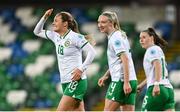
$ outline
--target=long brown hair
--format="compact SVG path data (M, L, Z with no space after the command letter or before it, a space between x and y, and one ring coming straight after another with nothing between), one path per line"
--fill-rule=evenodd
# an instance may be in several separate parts
M161 47L162 48L166 47L168 44L168 42L163 39L164 38L159 37L153 28L149 28L141 32L145 32L148 33L149 36L153 36L154 38L154 44L155 44Z
M68 24L68 29L70 29L77 33L80 33L79 30L77 21L76 21L72 15L68 12L63 11L57 14L57 16L60 16L61 15L62 22L67 22ZM90 43L91 44L94 46L96 43L92 36L88 35L85 35L85 37Z
M63 11L59 13L55 16L60 16L61 15L62 22L67 22L68 24L68 29L70 29L74 31L75 32L79 33L78 25L76 21L72 15L68 12Z

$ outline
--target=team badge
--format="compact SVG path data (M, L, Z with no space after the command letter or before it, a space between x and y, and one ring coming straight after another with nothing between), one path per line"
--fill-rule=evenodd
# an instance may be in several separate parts
M120 47L121 44L119 40L116 40L115 42L115 46L118 47Z
M69 41L71 40L66 40L64 44L65 47L69 47L71 42Z
M151 50L150 52L153 56L156 52L155 50Z

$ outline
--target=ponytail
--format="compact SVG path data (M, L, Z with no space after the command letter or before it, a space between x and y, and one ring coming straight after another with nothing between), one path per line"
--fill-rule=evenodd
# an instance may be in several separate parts
M72 22L69 23L69 28L74 31L74 32L79 33L79 30L77 21L74 19L73 18Z
M118 18L116 13L114 11L112 14L112 17L114 21L114 25L115 29L120 30L120 27Z
M162 38L158 36L153 28L148 28L148 29L143 31L143 32L147 32L149 35L154 37L154 44L160 46L162 48L166 47L168 44L169 43Z

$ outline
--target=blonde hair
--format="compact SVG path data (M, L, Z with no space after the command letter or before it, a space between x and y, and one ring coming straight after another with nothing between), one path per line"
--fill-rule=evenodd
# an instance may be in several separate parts
M111 21L112 22L114 27L116 30L120 30L120 27L118 18L116 13L111 11L106 11L101 14L102 15L108 17L109 21Z

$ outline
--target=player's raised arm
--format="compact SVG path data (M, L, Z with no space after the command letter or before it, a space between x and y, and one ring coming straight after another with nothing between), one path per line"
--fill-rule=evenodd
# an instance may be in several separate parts
M50 9L49 9L45 12L43 16L40 20L35 27L34 31L33 31L35 35L43 38L47 38L45 32L45 30L43 30L44 25L49 16L52 14L53 10L52 8Z

